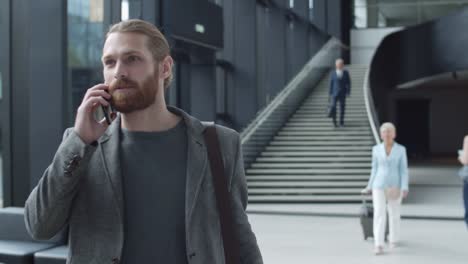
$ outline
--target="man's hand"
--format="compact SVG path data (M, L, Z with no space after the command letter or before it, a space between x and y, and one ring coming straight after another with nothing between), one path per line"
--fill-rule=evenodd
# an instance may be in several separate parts
M75 131L86 144L90 144L98 139L104 133L108 126L105 119L100 121L96 121L94 117L94 113L98 107L103 106L107 107L110 103L106 100L111 100L111 95L107 92L108 86L103 84L99 84L87 90L82 102L78 109L75 123L74 128Z

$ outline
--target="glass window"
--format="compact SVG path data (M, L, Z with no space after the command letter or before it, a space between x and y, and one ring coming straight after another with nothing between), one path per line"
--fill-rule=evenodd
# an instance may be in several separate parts
M294 8L294 0L289 0L289 8Z
M309 0L309 19L311 19L311 21L314 17L314 0Z
M71 120L74 120L77 110L87 89L103 81L101 59L105 30L103 21L104 15L104 0L68 0L68 75L69 89L68 98L72 114Z
M142 19L142 1L140 0L122 0L121 5L121 20L124 21L130 19L138 18Z
M220 6L223 6L223 0L210 0L210 2L212 2Z

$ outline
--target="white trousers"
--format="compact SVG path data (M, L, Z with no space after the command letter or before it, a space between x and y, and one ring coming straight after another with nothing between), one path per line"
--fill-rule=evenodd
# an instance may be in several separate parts
M380 189L373 189L372 192L374 212L373 225L373 230L374 236L375 246L382 246L384 245L387 216L386 212L388 209L389 225L389 236L388 238L390 243L395 243L399 241L400 227L401 204L402 198L395 200L389 200L387 201L384 190Z

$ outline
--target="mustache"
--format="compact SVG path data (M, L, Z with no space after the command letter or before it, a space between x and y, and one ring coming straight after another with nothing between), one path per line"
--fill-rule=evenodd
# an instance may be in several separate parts
M123 78L115 79L110 83L109 88L109 92L112 92L122 87L130 87L128 86L134 87L138 87L138 83L128 78L124 77Z

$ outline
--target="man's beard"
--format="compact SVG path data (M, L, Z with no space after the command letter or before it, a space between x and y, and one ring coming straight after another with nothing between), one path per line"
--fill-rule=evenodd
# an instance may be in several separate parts
M129 113L147 108L154 103L156 99L156 95L159 89L157 80L157 76L152 75L146 78L141 85L141 86L136 82L127 78L116 79L112 81L109 87L109 92L112 96L111 100L111 104L117 112L125 113ZM126 89L119 89L121 88L128 88Z

